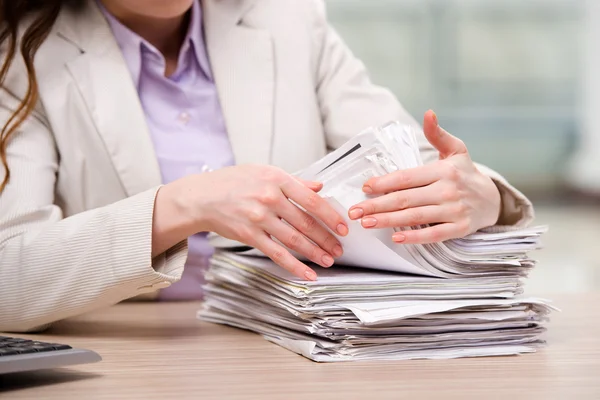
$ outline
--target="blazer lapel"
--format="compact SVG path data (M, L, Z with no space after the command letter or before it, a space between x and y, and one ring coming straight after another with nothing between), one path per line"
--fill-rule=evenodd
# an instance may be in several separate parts
M161 183L161 174L139 97L119 48L103 16L92 1L88 3L86 9L75 15L62 15L59 24L59 35L79 46L82 54L66 65L90 113L98 132L102 139L128 196L134 195Z
M245 26L242 21L243 16L251 9L255 0L202 0L205 34L208 54L231 144L237 164L253 163L266 164L271 162L271 154L273 131L274 92L274 59L272 39L268 31Z

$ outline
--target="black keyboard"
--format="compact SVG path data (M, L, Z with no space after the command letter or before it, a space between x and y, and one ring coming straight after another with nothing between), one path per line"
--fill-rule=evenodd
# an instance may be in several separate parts
M65 344L44 342L13 337L0 336L0 374L45 369L54 368L100 361L101 357L93 351L81 349L77 349Z
M20 354L27 354L31 353L52 351L59 350L68 350L73 348L69 345L53 343L48 343L23 339L10 337L0 336L0 357L4 356Z

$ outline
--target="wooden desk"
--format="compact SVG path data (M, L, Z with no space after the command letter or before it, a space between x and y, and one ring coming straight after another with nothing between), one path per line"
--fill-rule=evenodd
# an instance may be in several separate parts
M548 336L551 345L540 353L515 357L424 361L317 364L267 342L257 335L227 327L201 323L194 318L199 304L126 304L61 323L46 335L34 336L41 340L58 341L95 350L103 356L103 362L66 370L14 375L0 379L0 396L12 399L185 399L189 398L206 399L254 398L259 399L310 399L399 398L490 399L600 399L600 293L553 298L563 312L554 315Z

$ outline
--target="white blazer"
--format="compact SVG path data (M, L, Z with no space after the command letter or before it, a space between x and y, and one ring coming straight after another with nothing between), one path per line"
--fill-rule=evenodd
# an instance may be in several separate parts
M68 317L166 287L180 278L186 257L186 243L182 243L158 257L151 259L151 234L154 197L162 180L139 99L123 57L110 29L93 0L80 11L63 10L51 34L39 50L36 61L40 100L33 114L8 144L8 160L12 173L10 184L0 196L0 331L29 331ZM323 0L203 0L203 10L207 47L236 163L271 163L293 173L307 166L366 127L397 120L418 126L389 91L372 85L363 66L328 25ZM482 171L492 177L501 190L503 203L500 229L526 225L534 218L530 202L494 172L482 166ZM4 123L26 93L26 72L21 60L15 63L0 93L0 125ZM421 150L426 163L437 159L437 154L421 134Z

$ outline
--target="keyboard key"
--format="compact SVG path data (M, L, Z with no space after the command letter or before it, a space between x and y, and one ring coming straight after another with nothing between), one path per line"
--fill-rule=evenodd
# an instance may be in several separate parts
M10 347L10 349L16 351L20 354L24 354L35 353L38 351L29 346L12 346L14 347Z
M53 345L47 344L38 344L30 346L33 349L39 352L52 351L56 350Z
M67 350L72 349L72 347L68 345L60 344L52 344L55 350Z
M16 338L10 338L5 340L4 341L4 342L9 343L25 343L30 342L32 341L24 339Z
M3 356L14 355L18 354L18 352L12 349L8 348L0 348L0 357Z

